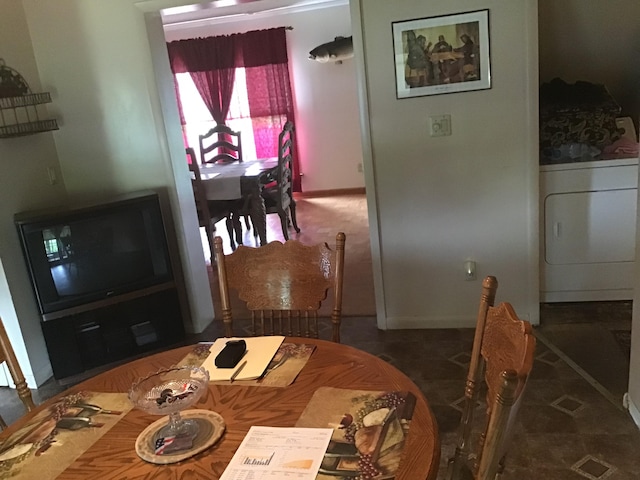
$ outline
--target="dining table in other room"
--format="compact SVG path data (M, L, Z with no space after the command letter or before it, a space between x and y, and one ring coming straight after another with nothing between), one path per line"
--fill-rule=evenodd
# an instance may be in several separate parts
M280 387L256 385L256 381L210 382L205 396L191 408L221 416L225 424L224 432L216 443L195 455L175 463L161 464L145 461L138 456L135 448L140 434L160 417L126 405L126 393L139 378L173 365L180 364L195 354L206 357L210 343L180 347L134 360L79 383L43 403L0 433L0 446L11 435L27 439L21 432L34 423L34 416L53 411L62 400L87 392L123 397L116 416L98 412L90 417L92 422L101 422L105 427L80 430L96 432L92 442L80 445L81 451L67 456L64 449L73 448L71 440L64 443L60 433L40 455L51 457L59 466L58 480L97 478L102 480L130 478L158 480L196 478L219 479L252 426L281 427L311 427L334 428L334 435L341 435L342 427L363 429L368 421L358 418L368 407L372 417L378 417L383 409L387 420L394 412L394 441L385 443L384 449L395 457L393 475L396 480L434 480L437 475L440 457L440 443L436 421L425 396L412 380L392 365L378 357L344 344L309 338L285 337L281 346L293 350L303 348L308 352L303 365L289 384ZM353 412L351 427L340 420L350 408ZM393 400L386 409L380 408L386 400ZM350 432L358 438L360 432L356 429ZM23 459L22 466L33 460ZM321 475L317 478L333 478ZM287 368L283 365L277 372Z
M277 169L278 163L278 158L266 158L221 164L204 164L200 166L201 177L205 188L207 200L234 200L240 198L247 199L252 224L257 233L261 245L265 245L267 241L266 236L266 214L264 200L262 196L262 188L270 179Z

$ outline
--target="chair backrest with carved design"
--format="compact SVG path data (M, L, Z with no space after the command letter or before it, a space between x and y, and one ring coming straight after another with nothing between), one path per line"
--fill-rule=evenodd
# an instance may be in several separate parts
M335 249L331 249L327 244L305 245L298 241L290 240L283 243L276 241L257 248L240 246L231 255L224 255L221 238L216 236L214 244L222 305L222 313L226 337L233 337L233 319L230 300L230 289L235 290L252 314L252 333L259 335L277 334L318 338L318 312L330 289L333 293L333 305L331 313L332 331L331 340L340 342L340 331L344 262L345 234L337 233Z
M16 388L19 397L22 401L28 411L30 411L35 408L30 389L28 387L20 366L18 362L1 318L0 319L0 363L6 363ZM4 420L0 416L0 428L4 429L7 426Z
M476 480L492 480L504 469L504 462L515 421L522 399L524 390L534 362L535 340L530 323L519 319L510 304L505 302L493 307L498 283L494 277L486 277L484 281L469 369L465 390L465 401L458 440L454 457L450 461L446 480L455 480L472 477ZM471 443L474 412L478 403L483 384L486 389L486 424L474 449Z
M201 164L212 163L227 163L236 161L243 162L241 135L241 131L234 131L229 127L225 125L217 125L203 135L199 135L199 143L201 158Z

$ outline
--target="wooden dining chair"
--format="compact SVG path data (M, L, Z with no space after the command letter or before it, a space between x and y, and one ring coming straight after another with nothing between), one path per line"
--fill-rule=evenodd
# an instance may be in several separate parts
M201 164L214 163L228 163L236 161L243 162L241 135L241 131L234 131L229 127L223 124L215 126L203 135L199 135L199 143L201 158Z
M230 239L231 246L234 250L236 247L233 234L233 221L232 216L234 211L242 200L207 200L205 190L200 171L193 148L189 147L185 150L190 160L188 164L190 173L193 193L200 227L204 227L205 229L212 259L214 258L214 251L213 240L216 229L215 224L224 219L225 219L228 234Z
M30 411L36 407L33 401L31 392L27 385L25 378L15 355L14 350L6 332L2 319L0 317L0 364L6 362L7 366L16 388L17 393L27 410ZM0 430L6 429L7 425L0 415Z
M251 335L277 334L318 338L318 312L330 289L333 293L333 304L331 314L332 331L331 340L339 343L341 318L344 262L345 234L340 232L336 237L335 249L331 249L327 244L305 245L298 241L290 240L284 243L275 241L256 248L240 246L232 254L224 255L221 237L215 237L214 246L219 282L225 336L233 337L233 316L230 299L230 289L235 290L239 298L251 312Z
M479 480L492 480L503 471L505 458L510 442L516 417L521 404L525 387L534 362L535 341L530 323L519 319L510 304L505 302L493 307L498 284L495 277L488 276L484 280L465 391L465 400L458 440L454 455L449 462L446 480L470 479ZM486 418L485 427L477 441L473 443L474 412L479 402L479 393L486 388Z
M295 231L300 233L296 217L296 205L292 190L292 170L295 128L291 121L287 121L279 135L278 146L278 165L275 177L275 181L271 186L267 185L262 191L262 195L264 199L266 214L275 213L279 215L284 238L285 240L289 240L288 228L291 223Z
M295 129L292 122L287 121L279 134L278 143L278 163L277 168L264 178L262 182L264 186L261 193L262 198L264 202L266 214L279 214L284 240L289 240L288 228L291 224L297 233L301 231L297 224L295 200L292 191L292 171ZM237 212L236 218L243 217L250 218L249 203L245 203L241 211ZM237 221L235 227L237 232L241 232L241 227ZM258 235L257 229L254 228L254 237Z

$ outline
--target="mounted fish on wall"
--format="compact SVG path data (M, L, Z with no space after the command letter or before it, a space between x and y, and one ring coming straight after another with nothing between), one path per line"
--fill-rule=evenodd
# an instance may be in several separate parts
M321 63L326 63L332 61L336 62L336 64L341 64L343 59L352 58L354 54L352 36L346 37L338 36L332 41L318 46L309 52L309 59L317 61Z

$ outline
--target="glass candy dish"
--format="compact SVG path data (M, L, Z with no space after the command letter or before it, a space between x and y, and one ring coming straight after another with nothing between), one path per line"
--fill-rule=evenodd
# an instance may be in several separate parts
M129 392L129 398L134 406L150 414L169 416L169 422L157 432L156 437L185 436L196 437L199 427L195 421L182 419L180 415L181 411L194 405L203 395L207 391L209 379L208 371L204 368L191 366L183 366L164 369L147 376L133 384Z

